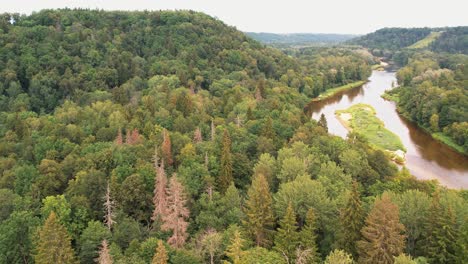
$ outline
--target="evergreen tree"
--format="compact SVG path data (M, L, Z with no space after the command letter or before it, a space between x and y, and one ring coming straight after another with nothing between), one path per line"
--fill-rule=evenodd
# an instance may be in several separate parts
M247 230L253 236L257 246L266 246L270 244L269 238L275 222L272 210L272 199L268 184L263 174L259 174L255 176L254 175L251 186L248 191L248 197L245 206L246 219L244 223Z
M420 243L422 243L421 247L424 251L420 254L427 257L430 263L438 263L442 264L447 263L456 263L457 238L454 228L455 224L455 220L453 212L451 208L445 209L440 205L440 194L438 190L433 195L432 201L426 221L424 236Z
M357 253L356 242L360 240L361 236L361 231L364 221L364 211L362 207L359 190L358 189L358 183L353 181L353 187L345 207L341 210L340 219L341 227L338 236L338 246L343 249L347 252L351 253L355 257L357 257Z
M295 251L299 243L298 239L299 235L297 231L296 220L296 216L293 208L290 202L285 213L284 218L279 221L279 227L275 236L274 242L275 244L274 248L285 258L288 263L293 263L295 258Z
M361 229L362 236L362 240L358 241L357 245L359 250L359 262L364 264L369 263L393 264L395 256L402 254L405 246L405 237L402 233L404 232L404 227L399 220L399 211L397 206L392 203L388 194L384 193L381 198L377 198L371 211L367 217L365 223L367 224Z
M168 262L168 256L166 248L163 243L162 240L158 240L156 251L155 255L154 255L152 260L152 264L167 264Z
M305 252L304 257L306 263L314 263L320 259L316 239L317 239L316 230L317 229L316 224L316 217L313 209L311 208L307 211L305 224L299 234L300 247L302 252Z
M168 132L165 128L163 131L163 142L161 147L162 149L162 156L164 160L165 160L167 165L171 166L173 164L172 151L172 146L170 137Z
M175 175L173 175L169 182L169 186L167 189L167 209L166 213L162 218L163 221L162 230L166 231L171 230L173 235L168 239L168 243L173 246L177 248L181 248L185 243L187 236L187 230L188 224L187 219L190 213L186 205L186 194L183 185L180 183Z
M226 255L231 259L233 264L241 264L241 259L244 254L244 250L243 249L245 241L242 237L240 231L236 230L234 233L234 235L231 239L226 251Z
M328 127L326 118L324 114L322 113L318 122L318 125L324 128L326 132L327 131L328 133Z
M101 264L111 264L113 263L112 258L110 254L107 240L104 240L103 239L101 248L99 252L99 256L97 260L98 263Z
M56 263L61 264L78 263L75 257L74 252L71 246L71 240L68 234L66 229L60 224L54 212L51 212L49 216L45 222L42 228L41 227L38 234L37 253L34 258L36 264L45 264Z
M218 184L220 190L223 194L233 181L233 165L231 149L231 141L229 133L226 128L224 131L223 137L221 157L221 163L220 174Z

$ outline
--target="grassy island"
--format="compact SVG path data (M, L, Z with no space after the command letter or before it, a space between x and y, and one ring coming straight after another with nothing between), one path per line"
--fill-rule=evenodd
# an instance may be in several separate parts
M345 110L340 110L336 111L337 117L340 121L348 130L353 131L365 137L373 147L383 150L392 152L398 156L402 156L402 152L406 151L400 139L397 135L385 128L385 126L383 122L375 116L375 110L372 106L365 104L356 104Z

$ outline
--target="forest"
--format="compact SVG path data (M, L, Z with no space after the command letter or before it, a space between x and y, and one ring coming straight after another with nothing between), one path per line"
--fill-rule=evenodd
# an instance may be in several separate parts
M202 13L190 11L148 11L136 12L63 9L35 12L30 15L0 14L0 263L175 263L228 263L239 264L262 263L345 263L465 263L468 252L468 191L445 188L436 181L418 180L405 169L399 170L383 152L370 146L364 138L352 133L345 139L329 134L326 119L314 120L303 109L311 99L330 88L367 79L375 62L372 54L360 47L313 47L283 51L263 45L219 20ZM402 86L398 95L401 107L418 122L443 132L466 145L466 55L440 56L413 50L408 63L397 75ZM416 103L431 108L411 107L408 98L415 96L404 87L431 90ZM447 99L427 103L436 94ZM423 35L411 36L416 42Z

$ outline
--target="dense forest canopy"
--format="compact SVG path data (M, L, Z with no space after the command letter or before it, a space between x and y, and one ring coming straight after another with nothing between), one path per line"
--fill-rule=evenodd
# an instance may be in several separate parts
M467 253L468 208L466 192L446 189L434 181L418 181L405 170L399 171L383 152L370 147L364 139L352 133L345 140L327 133L326 120L316 121L304 114L304 107L311 98L332 87L368 78L373 58L361 48L309 48L285 52L264 46L218 20L204 14L190 11L116 12L65 9L40 11L29 16L13 15L14 23L10 24L11 14L0 15L0 263L248 263L352 263L352 259L365 263L417 263L453 263L462 263ZM455 67L453 81L458 81Z
M401 67L398 71L397 78L401 87L389 92L390 98L397 101L399 111L405 116L424 128L436 138L453 147L464 154L468 153L468 55L468 27L453 27L451 28L416 28L412 29L392 28L386 28L350 41L351 43L360 44L368 48L376 55L385 57Z
M375 32L347 41L348 44L357 44L369 48L375 54L382 56L387 56L397 51L401 51L406 48L414 48L412 45L427 38L431 42L423 46L427 49L436 52L443 52L468 54L468 26L462 26L460 27L434 28L386 28L378 30ZM436 32L440 33L436 38L430 38L432 32Z

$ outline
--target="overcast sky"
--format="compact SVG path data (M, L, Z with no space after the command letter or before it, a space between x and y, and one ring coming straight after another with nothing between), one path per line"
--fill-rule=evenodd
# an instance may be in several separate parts
M442 1L426 0L290 0L283 1L271 0L133 0L1 0L0 12L16 12L29 14L33 11L49 8L80 7L84 8L112 10L149 10L172 9L190 9L204 12L210 15L215 16L227 23L243 31L283 33L303 32L314 33L342 33L359 34L368 33L383 27L415 27L468 26L468 0L446 0Z

